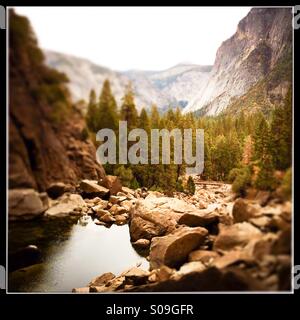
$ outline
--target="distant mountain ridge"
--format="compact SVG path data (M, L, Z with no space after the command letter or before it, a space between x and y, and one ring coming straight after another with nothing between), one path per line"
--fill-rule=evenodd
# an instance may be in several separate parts
M110 80L113 92L120 106L126 85L131 81L134 89L136 105L139 110L143 107L148 108L153 104L157 105L161 111L171 108L180 107L184 113L193 112L202 115L217 115L223 112L233 104L229 109L237 112L240 107L239 99L246 94L254 86L265 79L273 79L270 75L280 62L289 68L286 73L291 74L292 66L290 62L282 62L282 57L291 62L292 34L292 13L290 8L254 8L238 24L236 33L231 37L222 43L217 51L214 66L204 66L192 64L179 64L164 71L151 71L131 70L124 72L113 71L84 59L49 51L45 51L46 60L49 65L65 73L70 79L69 88L75 100L83 99L87 100L91 89L95 89L99 93L106 78ZM271 82L268 86L273 88L262 93L268 101L274 101L269 105L282 101L291 83L291 76L276 79L276 87ZM271 98L275 93L276 99ZM249 100L243 99L243 103Z
M121 100L126 86L131 81L135 92L135 98L138 109L144 108L150 108L152 104L156 104L159 108L163 110L169 107L185 106L190 98L194 96L198 90L200 81L204 82L207 78L212 66L186 65L180 64L166 70L160 71L148 71L132 70L124 72L117 72L105 67L100 66L86 59L52 51L45 50L46 63L50 66L66 74L70 80L68 85L74 100L87 100L91 89L95 89L98 95L105 79L109 79L114 94L119 104L121 104Z

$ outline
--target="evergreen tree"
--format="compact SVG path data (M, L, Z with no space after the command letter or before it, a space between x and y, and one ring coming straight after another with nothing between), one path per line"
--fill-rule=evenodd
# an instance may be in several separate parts
M150 118L151 127L152 129L156 129L160 127L160 117L157 106L153 104L151 107L151 120Z
M193 195L195 192L195 184L192 177L190 175L187 181L187 193L191 195Z
M270 151L270 135L269 126L264 116L261 114L257 125L255 129L254 140L254 160L261 160L263 161L269 155Z
M284 106L277 107L274 111L271 123L270 129L271 135L271 154L273 159L273 163L275 168L280 170L284 170L290 167L292 159L292 111L291 90L289 90L286 99Z
M141 111L139 118L139 119L138 123L139 121L138 127L145 130L148 134L150 131L150 122L148 116L148 115L145 109L143 108Z
M95 133L96 132L99 130L98 127L97 123L98 121L98 108L96 100L96 94L94 90L92 90L90 91L89 102L86 117L86 123L88 127L89 130Z
M123 100L121 108L121 120L126 121L127 121L128 131L129 131L137 127L138 121L138 114L135 105L134 98L134 94L131 86L130 83L127 87L125 94L122 100Z
M111 91L110 83L109 80L105 80L101 93L100 97L99 102L98 116L99 130L103 128L108 128L117 131L118 127L118 115L117 104L115 99Z

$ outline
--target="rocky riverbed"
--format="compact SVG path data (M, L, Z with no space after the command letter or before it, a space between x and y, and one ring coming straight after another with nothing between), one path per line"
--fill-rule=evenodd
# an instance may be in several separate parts
M195 195L189 196L183 193L174 193L172 197L144 189L132 190L122 186L117 177L108 176L102 181L82 180L78 187L73 189L62 183L53 184L45 194L39 194L31 189L16 189L9 193L10 220L30 219L41 216L45 219L74 218L82 225L88 224L89 219L100 228L106 228L112 225L129 225L130 241L135 250L149 261L149 269L137 266L116 274L109 272L101 274L82 287L74 288L73 292L89 292L188 291L285 291L290 290L291 274L291 203L267 192L252 192L245 198L235 198L231 191L230 185L214 183L198 182Z

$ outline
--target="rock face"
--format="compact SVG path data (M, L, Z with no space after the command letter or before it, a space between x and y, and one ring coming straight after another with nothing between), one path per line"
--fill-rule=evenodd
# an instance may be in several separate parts
M105 177L104 169L97 163L95 158L96 152L94 146L83 134L85 123L83 116L77 109L73 107L64 84L66 79L64 75L44 65L43 53L38 47L27 18L18 16L10 9L9 48L10 55L9 84L10 91L9 110L9 188L33 188L40 191L44 191L54 182L62 181L66 183L74 184L81 178L98 179ZM60 102L51 97L54 93L61 98Z
M209 77L205 84L199 89L198 94L188 103L183 112L190 112L200 110L202 114L215 115L223 111L230 103L233 98L237 98L244 94L255 84L275 68L280 59L292 45L292 14L291 9L277 8L253 8L245 18L241 20L234 35L230 38L222 43L217 52L215 62ZM285 79L280 79L276 85L281 89L278 92L282 90L281 99L285 97L289 85L285 83ZM291 83L291 78L287 82ZM271 91L269 95L271 98Z
M182 227L167 235L163 237L157 237L152 240L150 251L150 268L153 269L158 268L164 265L171 267L179 266L178 265L187 258L188 254L200 245L204 240L208 232L206 229L199 227L196 228Z
M26 220L34 218L39 216L48 208L44 206L41 195L33 189L14 189L9 191L8 195L9 215L9 220Z

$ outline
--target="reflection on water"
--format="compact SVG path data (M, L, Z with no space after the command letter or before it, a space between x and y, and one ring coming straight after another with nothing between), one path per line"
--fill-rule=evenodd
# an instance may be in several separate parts
M113 225L109 229L102 226L96 226L91 220L85 227L79 224L73 225L68 229L53 229L48 235L49 230L44 229L50 226L46 224L36 230L37 234L41 238L35 238L36 242L31 242L31 244L36 244L41 246L44 254L44 259L43 263L34 265L25 269L26 271L17 271L10 274L9 281L9 291L26 291L45 292L43 291L69 292L75 287L80 287L85 286L95 277L100 275L105 272L112 272L117 275L129 268L141 262L141 268L148 269L149 265L146 259L138 255L131 245L130 240L128 225L120 226ZM23 239L14 240L13 237L23 236L17 232L18 228L14 228L10 234L10 238L15 246L21 243ZM33 232L34 228L32 225L27 231ZM25 241L23 245L30 244Z

